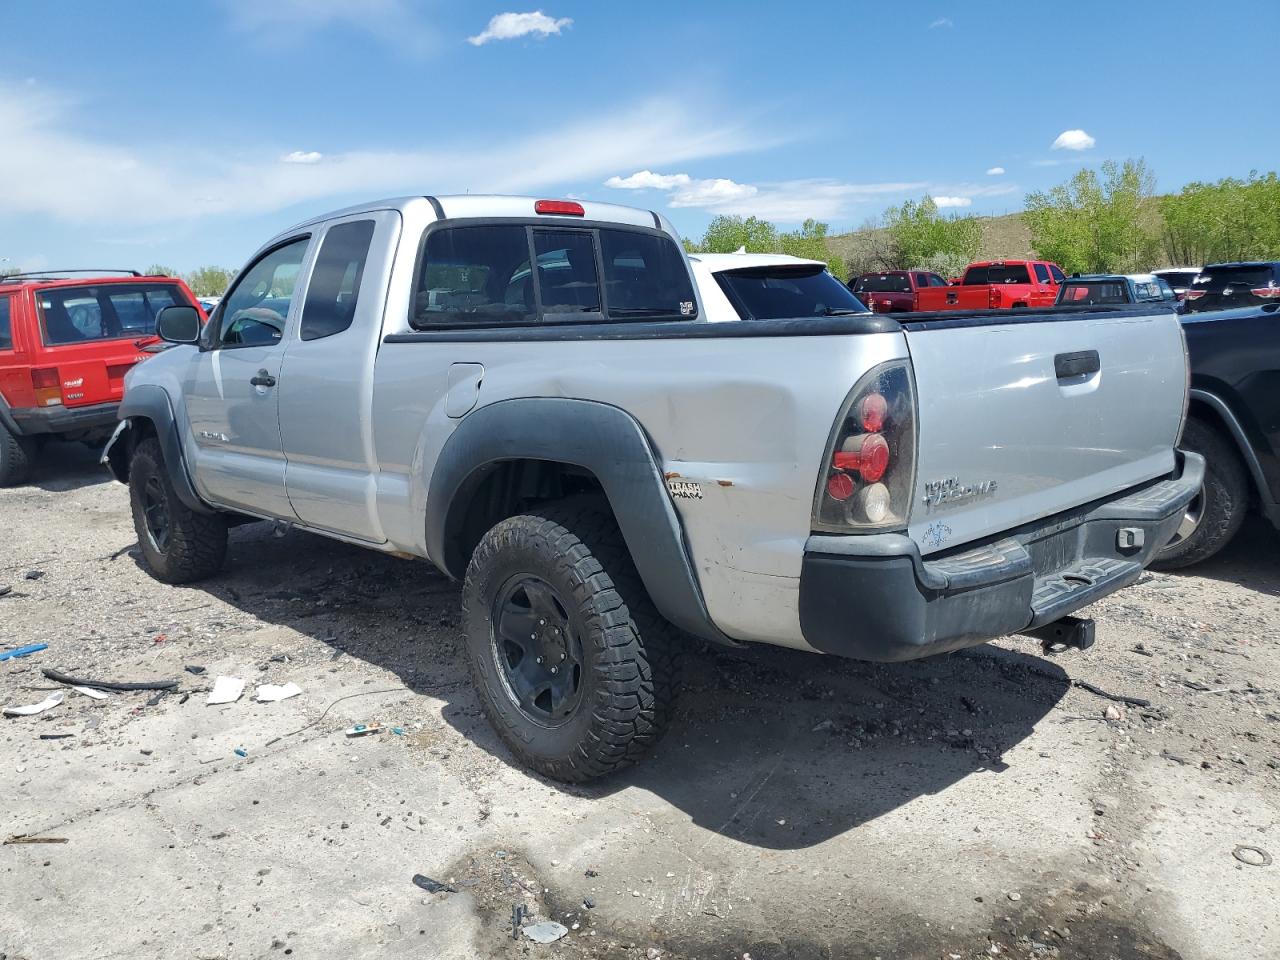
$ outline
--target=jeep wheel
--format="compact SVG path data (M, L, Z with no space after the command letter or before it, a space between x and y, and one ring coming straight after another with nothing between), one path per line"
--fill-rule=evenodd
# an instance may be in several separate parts
M1171 541L1158 553L1152 567L1168 570L1183 568L1207 559L1223 548L1237 533L1244 520L1248 505L1249 482L1245 467L1232 443L1214 428L1198 419L1188 419L1181 447L1205 456L1206 463L1204 484L1199 495L1188 505L1181 524Z
M29 477L33 463L35 451L34 445L29 439L15 436L0 422L0 486L14 486L24 483Z
M636 761L663 733L676 692L678 671L673 630L652 607L612 517L592 501L567 501L502 521L484 536L469 562L463 594L464 620L471 672L486 713L501 738L523 763L550 778L577 783L607 775Z
M174 584L190 582L210 576L221 568L226 554L228 533L225 521L219 516L196 513L184 504L177 495L166 471L159 442L154 438L147 438L138 445L130 462L129 482L131 506L135 530L146 565L158 580Z

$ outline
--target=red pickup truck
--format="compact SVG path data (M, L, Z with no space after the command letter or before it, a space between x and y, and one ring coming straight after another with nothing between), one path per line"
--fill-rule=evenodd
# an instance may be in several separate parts
M0 278L0 486L24 483L39 447L49 439L79 440L90 444L105 441L115 427L125 373L161 345L154 333L156 316L163 307L182 303L200 308L190 290L179 278L143 276L134 271L113 271L126 276L102 276L105 271L61 271L49 273L12 275Z
M1045 261L1007 260L976 262L967 267L960 284L920 290L916 296L918 310L926 311L1035 308L1052 306L1055 302L1059 287L1065 278L1063 271L1055 264Z
M901 312L919 309L916 304L916 291L930 287L944 287L947 282L936 274L923 271L889 270L861 275L849 283L851 291L874 312Z

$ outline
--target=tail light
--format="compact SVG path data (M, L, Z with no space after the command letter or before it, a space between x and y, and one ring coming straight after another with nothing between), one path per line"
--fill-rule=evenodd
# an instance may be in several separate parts
M919 292L915 291L912 295L912 312L919 312Z
M890 361L875 368L859 380L841 409L823 458L823 470L815 497L812 524L814 530L839 533L853 533L905 529L914 485L916 413L913 385L908 361Z
M1188 289L1184 295L1185 300L1192 301L1198 300L1206 294L1207 290L1200 290Z
M584 217L585 213L583 206L579 203L572 201L542 199L535 201L535 214L552 214Z
M47 407L60 405L63 403L58 370L54 368L33 368L30 373L35 396L36 407Z
M1000 289L994 286L990 288L989 297L989 308L994 309L1000 309L1002 304L1002 295Z
M1256 297L1270 299L1280 299L1280 287L1272 280L1267 286L1251 288L1251 293Z

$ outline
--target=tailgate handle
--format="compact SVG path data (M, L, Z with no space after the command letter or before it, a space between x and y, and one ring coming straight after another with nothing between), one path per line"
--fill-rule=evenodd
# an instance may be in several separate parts
M1057 354L1054 358L1055 372L1058 379L1065 379L1097 373L1100 369L1100 357L1096 350Z

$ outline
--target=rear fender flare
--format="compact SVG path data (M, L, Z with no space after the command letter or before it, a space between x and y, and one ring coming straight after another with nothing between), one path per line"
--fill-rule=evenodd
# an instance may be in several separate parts
M711 622L680 523L649 439L640 424L622 409L598 402L561 398L525 398L495 402L467 414L442 448L430 477L426 505L426 544L428 556L448 574L459 580L465 573L466 559L457 538L471 497L494 464L510 460L537 460L568 464L590 471L600 482L638 572L658 611L676 627L702 638L736 646Z
M209 514L217 512L202 501L196 492L191 480L182 446L180 433L169 396L163 388L148 383L129 388L119 408L119 418L126 422L147 421L153 427L161 447L166 471L178 497L185 506L198 513ZM129 438L129 456L138 440L135 435ZM111 463L112 473L120 478L114 459Z

